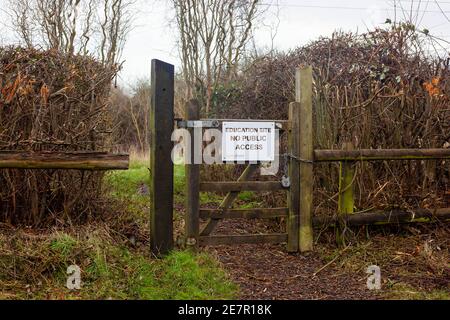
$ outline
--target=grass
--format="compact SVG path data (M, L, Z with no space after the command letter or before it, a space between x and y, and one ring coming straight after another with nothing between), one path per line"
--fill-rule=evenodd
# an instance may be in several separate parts
M156 270L144 270L137 291L141 297L150 299L230 299L236 296L236 286L228 280L225 274L216 261L211 257L205 253L194 255L190 252L185 251L181 252L175 252L164 259L161 264L156 267ZM155 271L160 276L155 279L154 275Z
M67 259L67 258L75 246L77 242L74 238L64 233L60 234L61 233L57 232L55 238L50 242L50 246L49 246L51 250L59 254L63 259Z
M421 289L416 288L408 284L402 283L397 283L392 286L387 292L385 296L386 299L397 300L450 300L450 290L433 290L429 291Z
M228 278L225 272L214 258L206 253L194 253L190 251L174 251L163 259L150 259L147 240L142 240L141 246L132 246L126 235L121 233L105 221L95 224L75 227L69 230L45 231L36 238L30 236L26 230L14 230L14 238L0 231L0 295L0 299L184 299L232 299L237 297L238 288ZM148 161L144 159L132 160L130 170L110 172L105 179L110 195L124 206L124 212L113 219L115 223L121 219L120 223L131 225L148 235L149 195L144 189L149 187ZM81 290L72 291L66 288L67 274L67 267L73 264L78 265L81 269ZM184 197L184 166L176 166L174 176L175 201L183 202ZM175 219L181 219L180 215L175 215Z
M21 279L15 279L14 286L2 285L0 291L0 298L27 299L185 299L230 299L235 297L237 288L227 278L225 273L214 259L206 254L196 254L185 251L175 251L163 259L151 259L142 253L131 250L126 246L116 243L109 235L107 229L85 230L78 238L62 232L57 232L41 242L26 243L22 240L15 239L15 246L21 241L21 246L26 247L28 251L20 252L22 259L16 259L16 265L4 264L4 268L0 269L0 282L7 284L8 275L17 270L22 270ZM67 279L66 270L72 263L81 267L81 290L71 291L65 287Z
M197 254L184 251L179 251L173 253L158 263L148 264L145 259L132 259L133 255L127 254L129 258L128 264L135 267L138 271L132 286L138 297L145 299L224 299L236 297L237 287L226 278L225 273L214 259L205 253ZM107 178L107 182L111 185L114 196L120 199L132 199L129 204L129 209L134 212L148 205L148 195L136 194L136 190L144 184L149 188L150 177L148 167L149 161L141 158L131 162L130 170L126 171L119 171L111 173ZM174 170L174 201L179 204L183 204L185 197L185 174L183 165L175 165ZM175 213L175 220L179 221L181 217ZM211 202L210 198L202 200Z
M150 178L149 163L141 159L137 161L131 161L129 170L125 171L111 171L106 177L106 181L110 188L112 196L122 200L131 199L134 204L140 205L144 204L148 205L148 194L143 194L138 192L139 189L144 186L149 190L150 186ZM175 202L183 203L185 194L184 186L185 184L184 179L185 175L184 170L184 166L180 165L176 165L174 168L174 194Z

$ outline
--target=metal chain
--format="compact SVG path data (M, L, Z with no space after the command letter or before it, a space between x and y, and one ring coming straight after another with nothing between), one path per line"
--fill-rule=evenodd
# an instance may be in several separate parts
M285 176L288 176L288 153L287 155L286 153L282 155L284 159L284 163L283 170Z
M288 154L284 154L282 155L284 159L283 175L281 179L281 182L284 188L289 188L291 184L290 180L288 164Z
M313 160L309 160L303 159L301 158L288 153L283 153L285 154L282 154L285 159L290 158L295 159L297 161L305 163L313 164L314 162ZM287 164L287 159L286 162Z

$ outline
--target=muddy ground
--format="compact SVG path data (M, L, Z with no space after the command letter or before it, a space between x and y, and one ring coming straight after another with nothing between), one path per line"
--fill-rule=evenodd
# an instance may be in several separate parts
M450 292L449 224L429 226L397 226L392 228L365 230L363 238L355 236L351 245L345 248L338 248L330 238L317 239L316 248L317 252L306 255L286 253L284 245L248 245L208 247L207 250L216 256L231 277L240 287L240 299L295 299L384 299L388 298L401 299L447 299ZM230 220L219 223L216 234L232 234L247 233L251 230L270 232L271 228L260 221L248 221ZM377 265L381 267L382 290L368 290L367 285L368 275L365 270L371 265Z

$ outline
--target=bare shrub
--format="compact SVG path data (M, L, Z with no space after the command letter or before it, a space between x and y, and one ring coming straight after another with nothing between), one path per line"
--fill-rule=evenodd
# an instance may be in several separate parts
M0 48L0 150L31 151L109 151L112 143L111 134L112 123L108 105L111 82L117 70L105 67L91 58L60 53L55 50L44 51L14 47ZM103 174L90 172L71 170L21 170L5 169L0 171L0 221L15 224L38 225L53 223L76 223L84 220L96 212L101 205L102 181Z
M287 119L288 103L294 100L295 69L301 65L313 65L314 71L315 149L340 149L344 142L350 141L358 148L436 148L449 147L450 141L450 80L449 57L443 59L426 53L429 43L427 35L419 35L411 25L403 24L388 30L379 29L362 35L336 33L330 38L324 38L286 54L258 58L249 65L236 82L217 89L213 97L215 112L219 118ZM356 178L357 209L401 207L434 207L445 206L445 194L449 187L450 173L448 161L405 161L395 162L359 163ZM315 182L316 186L315 205L317 211L336 211L336 195L338 188L338 163L316 165Z

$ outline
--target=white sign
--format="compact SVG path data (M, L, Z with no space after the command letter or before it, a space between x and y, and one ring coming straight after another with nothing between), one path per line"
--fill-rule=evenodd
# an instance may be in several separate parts
M275 122L223 122L222 131L222 161L275 161Z

